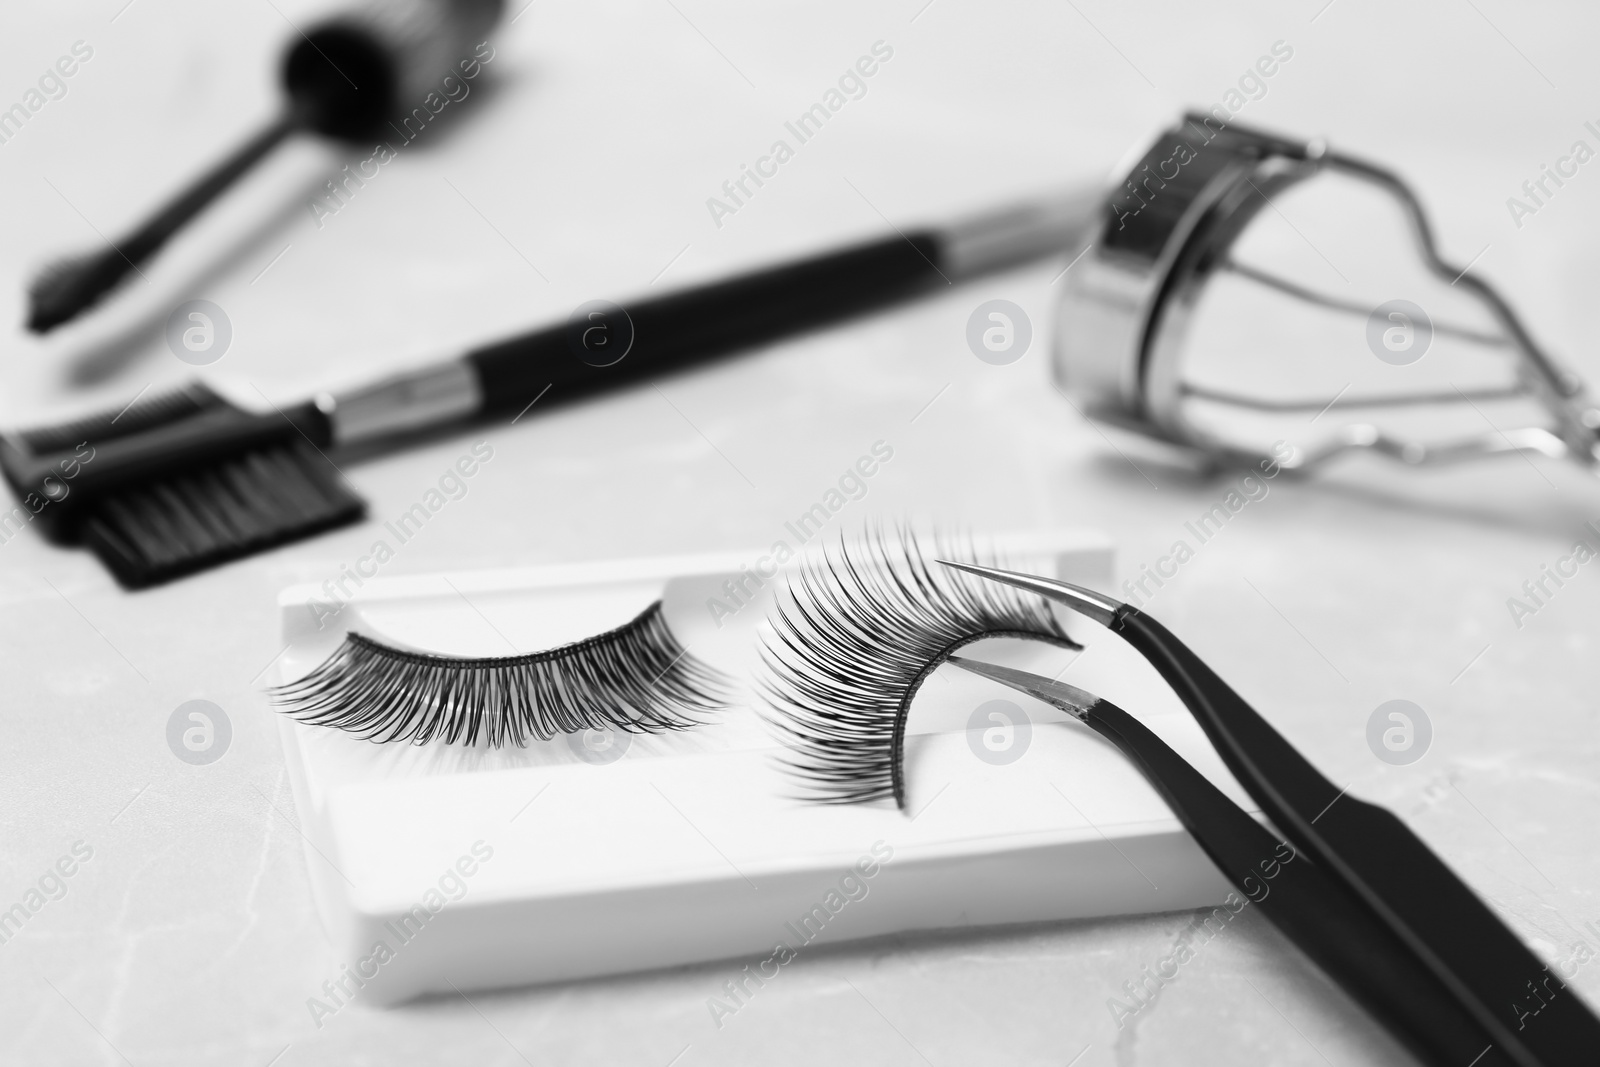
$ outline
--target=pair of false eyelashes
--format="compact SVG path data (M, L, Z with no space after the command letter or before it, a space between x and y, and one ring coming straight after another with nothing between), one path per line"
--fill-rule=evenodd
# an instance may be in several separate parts
M1043 598L932 562L914 536L903 530L892 537L880 532L801 562L780 598L762 640L763 675L755 686L788 752L785 762L810 800L851 803L890 798L904 805L903 740L911 703L928 675L965 645L989 637L1020 637L1077 649ZM508 746L594 728L659 734L698 726L723 705L728 680L685 650L667 625L659 600L624 626L571 645L512 657L460 658L396 649L352 632L329 658L301 679L273 689L273 699L295 718L377 741L441 742ZM936 543L939 557L982 562L970 545L958 553Z

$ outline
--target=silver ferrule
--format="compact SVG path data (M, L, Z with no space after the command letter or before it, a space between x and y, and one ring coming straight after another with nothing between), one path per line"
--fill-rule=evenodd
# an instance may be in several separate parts
M347 391L319 393L315 398L316 407L330 420L333 444L343 446L411 432L467 418L481 409L482 395L476 373L460 358L403 373Z
M1065 252L1076 246L1097 222L1106 195L1100 187L1087 187L1066 194L1015 205L960 220L942 231L943 244L941 261L947 276L954 281Z

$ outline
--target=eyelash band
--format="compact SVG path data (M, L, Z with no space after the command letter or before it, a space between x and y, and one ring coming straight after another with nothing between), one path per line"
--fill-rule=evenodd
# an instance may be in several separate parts
M784 763L803 783L807 799L828 803L858 803L891 797L905 810L903 747L906 722L913 699L926 678L960 648L986 637L1019 637L1078 650L1043 598L946 567L930 566L913 534L901 529L892 542L881 530L869 534L858 549L846 544L800 563L773 612L761 652L766 675L757 686L790 750ZM978 561L972 546L958 554L935 538L939 557Z
M460 658L396 649L351 631L331 656L304 677L270 690L271 699L300 721L341 729L366 740L455 743L524 746L533 738L545 741L557 734L609 728L638 733L660 733L700 725L700 717L722 706L723 678L689 653L670 631L659 600L627 624L588 639L545 651L508 657Z

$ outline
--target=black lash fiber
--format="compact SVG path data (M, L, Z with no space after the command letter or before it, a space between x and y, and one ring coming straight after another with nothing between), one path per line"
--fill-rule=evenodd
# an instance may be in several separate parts
M271 690L271 699L300 721L342 729L366 740L455 743L524 746L533 738L545 741L558 734L609 728L638 733L661 733L700 725L700 716L721 706L722 676L688 654L670 631L658 600L630 622L613 630L551 650L506 657L460 658L392 648L352 631L330 657L304 677Z
M773 612L761 647L766 676L758 686L789 751L784 763L803 782L803 799L827 803L859 803L892 797L902 810L905 806L903 751L907 715L916 694L928 675L964 646L988 637L1030 638L1073 649L1081 647L1067 635L1044 598L941 565L925 556L920 541L903 527L891 535L875 528L854 547L847 541L799 562ZM958 549L937 536L932 544L938 558L994 565L969 542Z

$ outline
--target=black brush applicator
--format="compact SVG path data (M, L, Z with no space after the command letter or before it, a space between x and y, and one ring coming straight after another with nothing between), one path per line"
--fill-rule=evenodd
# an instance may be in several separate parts
M0 433L0 471L18 501L9 513L0 504L0 533L31 524L52 541L86 545L129 588L153 585L360 519L365 507L330 459L384 452L441 431L492 418L515 422L537 402L541 410L680 370L744 349L811 330L1068 248L1103 205L1098 189L1077 192L889 237L619 306L591 301L563 321L451 354L437 362L272 409L245 410L197 382L174 394L137 398L123 409L53 427Z
M281 113L223 160L167 202L133 232L102 250L61 261L43 269L29 288L28 330L41 334L71 320L94 305L159 250L184 225L290 136L302 132L353 143L379 136L391 119L422 103L485 36L500 16L504 0L406 0L395 3L375 3L338 16L299 35L284 55L281 77L286 103Z

